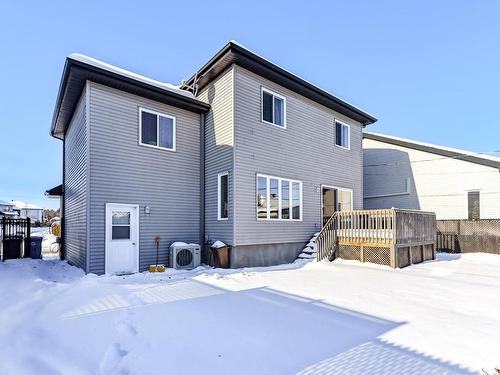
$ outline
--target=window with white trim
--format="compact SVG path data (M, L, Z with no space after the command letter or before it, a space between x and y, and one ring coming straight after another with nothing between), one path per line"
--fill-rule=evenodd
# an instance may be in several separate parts
M261 89L262 113L262 121L284 128L286 127L286 101L285 97L284 97L264 88Z
M302 182L293 180L258 174L257 177L257 220L302 220Z
M228 177L228 172L218 174L218 220L227 220L228 218L229 187L228 182L229 182Z
M130 212L126 211L112 211L112 240L119 240L130 239Z
M337 120L335 120L335 145L343 148L350 149L350 126Z
M139 142L141 145L175 151L176 121L175 117L140 108L139 115L139 123L140 137Z

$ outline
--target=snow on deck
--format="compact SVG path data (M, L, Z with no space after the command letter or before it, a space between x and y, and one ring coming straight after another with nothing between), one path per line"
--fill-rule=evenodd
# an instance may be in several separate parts
M5 343L0 351L0 373L47 374L60 373L83 374L158 374L162 373L315 374L461 374L480 373L483 367L491 372L499 364L500 315L495 304L500 291L500 256L482 254L440 255L437 260L395 270L387 267L342 260L235 270L216 270L200 267L192 271L167 270L165 274L139 274L113 277L88 275L64 262L53 260L16 260L0 263L0 342Z

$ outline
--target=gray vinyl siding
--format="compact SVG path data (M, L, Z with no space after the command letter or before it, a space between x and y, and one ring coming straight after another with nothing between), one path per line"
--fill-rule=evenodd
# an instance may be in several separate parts
M65 154L65 159L64 166L65 170L64 191L64 235L63 237L65 254L66 258L69 263L85 270L86 266L87 236L87 195L88 191L87 176L87 167L88 155L87 151L88 141L88 127L86 115L86 92L84 88L81 96L66 134L64 142Z
M360 124L289 90L237 66L234 77L235 103L235 129L236 203L235 244L239 245L306 241L315 232L321 228L321 184L353 189L353 209L362 209L362 128ZM258 173L302 181L303 197L303 221L257 221L256 216L256 177ZM286 97L286 130L261 121L261 90L262 86ZM334 146L334 118L350 124L351 141L349 151Z
M233 246L234 213L233 190L234 175L233 164L234 149L233 138L233 69L231 68L222 74L201 91L197 98L211 104L211 109L205 116L205 236L210 240L219 240ZM218 173L229 172L229 210L228 220L217 220L217 204L218 200L217 179Z
M105 271L105 203L118 203L139 205L139 247L140 257L139 266L141 271L155 262L156 247L154 240L155 235L160 235L160 262L167 263L170 242L179 241L199 243L200 223L200 115L184 110L94 83L90 83L90 249L90 272L101 274ZM139 145L139 107L170 115L176 118L176 152L143 146ZM150 214L144 214L144 206L150 206Z

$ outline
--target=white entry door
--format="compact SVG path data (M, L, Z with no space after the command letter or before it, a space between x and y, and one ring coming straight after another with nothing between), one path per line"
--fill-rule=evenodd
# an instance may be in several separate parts
M106 206L106 235L105 258L105 274L117 274L138 272L139 256L139 206L131 205L108 203Z

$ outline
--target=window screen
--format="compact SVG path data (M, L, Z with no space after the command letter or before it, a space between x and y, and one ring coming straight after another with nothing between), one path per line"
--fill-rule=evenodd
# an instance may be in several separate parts
M174 147L173 141L174 137L174 130L173 119L161 116L159 116L159 147L171 149Z

